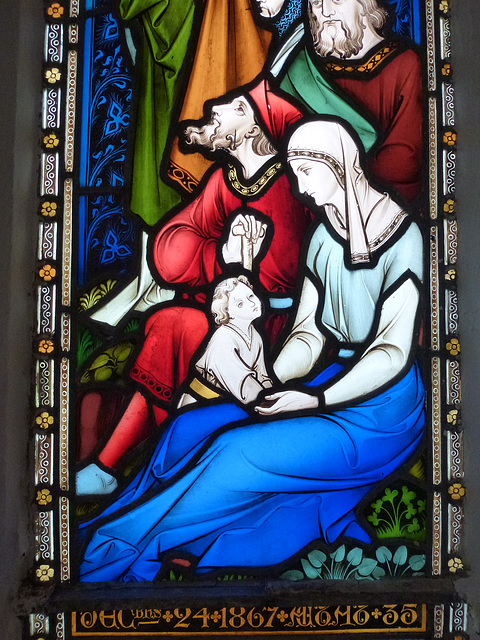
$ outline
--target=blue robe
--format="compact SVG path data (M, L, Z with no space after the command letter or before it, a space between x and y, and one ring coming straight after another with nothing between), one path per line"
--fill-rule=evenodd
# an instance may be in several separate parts
M331 544L342 534L368 542L368 536L357 521L354 511L360 500L376 485L409 459L419 444L424 428L424 390L416 365L399 382L371 399L351 407L329 413L255 422L244 410L234 404L222 404L193 409L179 416L164 433L148 465L110 507L90 526L93 530L80 569L81 581L152 581L160 570L164 552L172 549L191 553L199 558L197 574L225 567L263 567L282 563L315 539ZM334 363L308 384L313 387L323 384L342 369Z

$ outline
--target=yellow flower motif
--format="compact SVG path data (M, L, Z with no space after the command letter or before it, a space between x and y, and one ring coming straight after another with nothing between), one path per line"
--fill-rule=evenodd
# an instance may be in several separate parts
M64 9L59 3L55 2L48 7L47 11L48 15L49 15L54 18L59 18L63 15L64 11Z
M448 562L449 571L453 573L455 573L459 570L463 569L463 564L460 558L451 558Z
M449 146L454 146L456 142L456 133L451 131L448 131L444 133L443 138L443 142Z
M37 492L36 500L38 504L39 505L45 506L52 501L52 496L49 490L47 489L43 489L38 491Z
M43 280L47 282L52 280L56 275L56 268L48 264L46 264L41 267L39 271L39 275Z
M447 421L447 423L451 424L452 426L456 426L458 418L458 411L457 409L453 409L448 412L448 413L446 417Z
M456 202L452 199L448 199L444 204L444 212L447 213L451 214L454 213L455 203Z
M451 66L449 63L445 63L442 67L441 72L443 76L448 77L450 76L451 72Z
M54 418L47 412L43 412L35 418L35 421L38 426L39 427L43 429L48 429L54 422Z
M459 340L455 338L452 338L446 345L447 350L449 351L450 355L455 356L459 354L461 349L460 346Z
M55 134L49 134L43 137L43 144L44 144L46 148L52 149L59 145L59 140Z
M445 279L451 281L455 280L456 278L456 270L454 269L450 269L446 272L445 277Z
M38 569L37 567L36 574L37 578L42 582L46 582L49 581L53 578L54 574L54 569L48 565L40 565Z
M38 347L38 351L43 354L48 354L52 352L53 352L54 348L53 342L50 340L45 340L45 339L40 341Z
M448 0L441 0L440 4L439 5L439 10L446 14L448 12L449 8L449 4Z
M56 215L57 211L57 203L53 202L43 202L41 206L41 215L47 217L53 217Z
M50 68L52 69L47 69L45 72L45 77L47 81L51 84L55 84L56 82L60 81L61 77L61 73L59 69L57 68Z
M448 494L450 495L453 500L458 500L464 497L466 492L464 487L463 487L461 483L453 483L448 489Z

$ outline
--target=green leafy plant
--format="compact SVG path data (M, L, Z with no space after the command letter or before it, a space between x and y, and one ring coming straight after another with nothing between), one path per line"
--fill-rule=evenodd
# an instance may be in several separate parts
M124 341L107 349L96 358L81 378L82 383L93 380L98 381L120 381L129 356L133 349L133 343L128 341Z
M410 475L411 475L419 480L426 480L426 463L425 456L422 455L410 469L409 471Z
M127 324L124 330L125 333L133 333L137 331L138 331L139 325L139 320L136 318L132 318Z
M105 282L95 286L89 291L85 293L80 297L79 302L79 312L84 311L89 309L96 305L108 292L112 290L115 285L117 281L112 279L110 279Z
M371 504L372 512L366 518L374 526L378 539L395 538L403 538L413 540L424 541L426 536L425 525L426 501L418 497L416 492L403 485L400 490L387 488L383 496Z
M77 352L77 366L81 366L88 358L94 351L94 350L100 346L101 342L98 338L94 337L88 328L84 328L79 331L78 337Z
M387 575L402 575L409 574L415 576L424 575L421 571L425 564L425 554L419 554L410 555L405 544L397 548L394 553L386 547L382 546L375 550L375 558L371 558L366 555L363 549L354 546L349 552L344 544L327 556L322 550L313 550L306 557L301 559L302 570L296 569L284 572L280 577L284 579L292 581L320 579L341 580L353 579L358 580L377 580Z

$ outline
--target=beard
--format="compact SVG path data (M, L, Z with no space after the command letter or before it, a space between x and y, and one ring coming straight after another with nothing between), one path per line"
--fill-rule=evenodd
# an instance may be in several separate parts
M187 126L184 133L185 141L188 145L196 145L201 146L211 151L234 149L234 137L230 134L226 134L221 128L221 122L213 117L210 122L200 127L192 126Z
M348 58L358 54L361 49L363 43L364 27L360 19L352 20L352 24L347 24L341 20L319 22L318 18L309 9L310 28L313 40L313 45L317 54L323 57L336 55L341 58Z

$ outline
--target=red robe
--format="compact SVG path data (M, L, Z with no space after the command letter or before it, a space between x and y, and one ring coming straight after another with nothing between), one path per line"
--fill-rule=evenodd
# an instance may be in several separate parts
M242 205L255 209L272 221L274 229L272 241L265 256L260 264L259 279L266 291L275 294L289 294L293 289L296 281L300 248L312 216L292 194L288 180L280 168L275 176L252 196L241 196L231 185L234 180L227 178L231 167L215 171L198 197L163 226L155 239L153 253L155 265L162 279L169 284L182 283L191 287L197 287L211 282L222 271L218 259L219 239L224 236L225 224L230 214ZM158 399L168 403L187 375L189 362L209 329L204 311L186 306L162 308L148 320L144 345L131 371L131 377L145 387ZM273 341L284 323L277 318L275 322L272 318L266 327Z
M347 95L353 98L354 102L364 108L366 113L371 116L380 128L380 142L369 156L369 166L372 176L381 183L391 186L406 200L411 202L419 195L422 185L422 118L422 88L420 59L412 49L405 49L397 42L383 43L361 61L350 60L326 63L329 78L335 81Z

